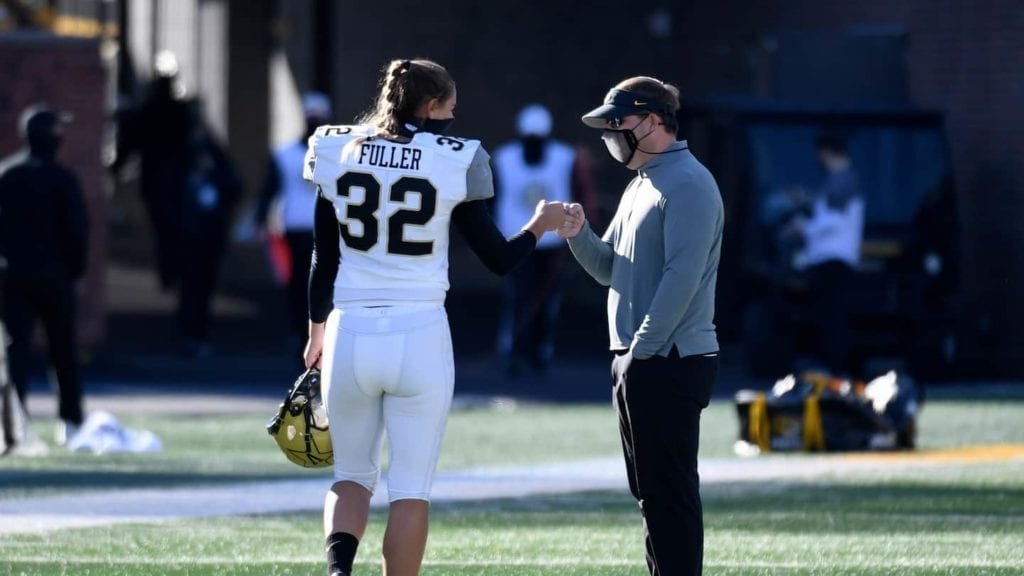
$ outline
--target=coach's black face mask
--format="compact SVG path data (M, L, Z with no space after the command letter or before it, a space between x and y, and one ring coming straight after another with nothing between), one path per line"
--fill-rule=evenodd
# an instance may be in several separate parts
M639 142L654 132L653 126L650 131L641 138L637 138L634 131L636 127L643 123L642 121L631 129L605 129L602 134L602 139L610 155L616 160L623 164L628 165L639 148Z

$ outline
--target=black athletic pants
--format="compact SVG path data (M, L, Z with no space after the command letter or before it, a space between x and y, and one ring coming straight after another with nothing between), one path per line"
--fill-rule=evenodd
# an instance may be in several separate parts
M33 328L37 317L42 320L53 368L56 374L59 400L59 417L75 424L82 423L82 393L76 347L76 307L73 286L68 282L38 282L24 283L9 277L5 291L4 320L11 339L9 362L9 374L23 406L27 407L29 365L31 360Z
M513 290L513 343L512 350L514 357L531 362L536 367L543 367L550 359L548 355L553 347L553 338L560 302L560 277L565 255L564 248L536 250L517 268L509 275Z
M850 337L850 325L848 298L850 284L854 278L854 270L844 262L832 260L819 264L808 269L807 276L811 302L811 311L814 317L815 334L814 343L817 347L818 356L832 374L836 376L847 377L851 376Z
M304 346L308 329L309 312L308 303L308 291L311 261L314 239L312 231L290 231L285 233L285 239L289 249L291 260L291 270L287 290L290 329L292 333L300 336Z
M216 291L218 279L227 241L227 221L206 215L194 215L191 229L185 231L182 238L183 252L190 257L182 264L178 316L183 337L188 341L196 343L208 341L212 319L212 301Z
M289 353L299 370L304 369L304 351L308 332L309 308L309 283L311 263L314 241L313 231L287 231L284 236L289 249L291 265L289 281L286 287L288 305L289 341Z
M674 348L669 357L656 356L643 360L633 359L630 353L618 353L612 362L613 402L619 418L620 431L630 490L638 502L643 516L647 563L651 576L698 576L702 573L703 553L703 522L697 465L701 410L707 406L718 374L719 360L717 355L679 357Z

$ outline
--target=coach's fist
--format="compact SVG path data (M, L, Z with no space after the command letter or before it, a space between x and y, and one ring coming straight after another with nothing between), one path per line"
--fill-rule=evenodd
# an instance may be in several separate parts
M538 240L546 231L553 231L559 228L563 221L565 214L565 210L564 206L561 202L547 201L542 200L537 204L532 220L523 228L532 232Z
M581 205L577 203L565 204L565 216L561 225L557 230L557 234L564 238L573 238L579 233L585 221L585 217L583 209Z

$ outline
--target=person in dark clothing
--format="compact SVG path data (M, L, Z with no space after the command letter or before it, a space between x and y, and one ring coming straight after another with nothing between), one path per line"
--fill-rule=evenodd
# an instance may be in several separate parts
M858 178L853 168L845 140L834 134L824 133L817 138L815 144L820 161L827 174L822 186L805 199L804 215L796 217L791 226L799 235L803 247L793 256L793 268L806 272L810 301L810 311L814 318L815 334L814 341L819 348L818 355L828 371L836 377L852 377L855 370L849 354L850 338L848 294L860 257L864 230L865 202Z
M178 316L182 335L185 354L198 357L209 356L213 351L209 338L211 319L211 303L227 243L232 211L242 194L241 181L230 158L206 127L204 122L199 118L194 121L184 201L180 208L182 225L180 236L182 258ZM200 115L197 105L193 113Z
M62 124L70 120L70 116L52 110L41 104L27 108L22 115L21 134L26 143L25 149L0 162L0 253L8 262L3 311L3 319L12 340L10 348L10 375L22 404L27 406L28 383L34 321L41 319L46 335L52 364L56 373L59 397L58 443L63 443L83 421L82 396L76 345L76 304L75 283L85 273L87 256L88 220L82 192L75 173L57 163L56 156L62 140Z
M172 290L178 283L182 270L183 244L181 240L182 222L182 203L185 192L194 116L189 110L190 104L179 81L177 64L169 52L163 52L158 56L157 75L148 87L147 92L138 108L124 113L119 123L117 154L111 169L118 173L130 157L137 153L140 161L140 190L141 198L152 227L157 266L161 287L165 290Z

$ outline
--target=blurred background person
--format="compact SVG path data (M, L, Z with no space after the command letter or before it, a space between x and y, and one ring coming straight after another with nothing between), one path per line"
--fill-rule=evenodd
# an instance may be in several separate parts
M516 120L518 138L499 147L495 152L492 162L495 175L495 210L498 226L504 235L509 236L519 231L522 222L528 219L540 200L580 203L587 207L594 205L594 188L582 154L566 143L551 137L553 116L545 106L534 103L521 108ZM560 281L566 255L566 244L554 234L539 238L536 249L506 280L503 311L498 333L498 350L506 359L507 371L516 376L527 366L539 371L546 368L554 355L554 337L560 302Z
M21 115L20 133L25 143L24 149L0 162L0 253L8 262L3 303L3 321L10 335L10 375L22 405L27 406L27 400L34 325L37 318L42 321L57 382L59 419L54 440L62 446L83 422L82 393L76 342L76 281L84 275L87 261L88 219L81 187L75 174L57 162L57 154L63 139L63 126L71 117L39 104L28 107Z
M864 230L865 202L859 181L853 169L845 140L836 134L823 133L816 139L815 146L826 175L823 185L812 193L798 199L802 212L792 220L788 232L800 244L793 256L793 267L805 273L809 292L809 305L815 333L813 341L818 348L817 353L826 370L836 377L851 377L851 371L848 291L860 258Z
M119 137L116 157L111 167L114 172L120 172L129 158L138 153L140 164L140 194L152 228L157 267L161 288L170 291L180 281L182 252L181 232L182 228L182 208L191 151L194 115L190 112L184 85L180 79L177 59L172 52L165 50L158 53L155 60L155 76L148 86L140 106L124 114L119 126Z
M304 158L307 148L307 141L318 126L329 123L332 112L329 98L321 92L306 92L301 99L305 120L305 132L301 138L274 150L268 163L255 216L257 226L271 251L275 250L284 243L287 267L279 276L285 281L289 318L289 352L297 363L301 366L307 328L308 310L308 281L313 243L314 211L316 200L316 186L302 178Z
M180 267L181 277L178 314L183 340L183 353L195 357L208 357L215 351L210 341L211 305L227 243L233 209L243 194L242 184L234 165L227 153L210 131L203 120L200 106L197 102L191 109L194 116L190 124L193 128L189 145L190 153L185 189L185 200L181 209L182 215Z

